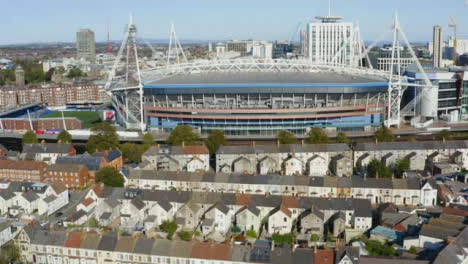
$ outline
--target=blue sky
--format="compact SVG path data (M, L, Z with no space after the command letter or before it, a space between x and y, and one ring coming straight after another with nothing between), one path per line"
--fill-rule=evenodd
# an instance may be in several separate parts
M180 39L202 39L206 40L231 39L244 39L248 38L272 40L287 40L299 22L308 20L318 15L326 15L328 11L328 0L236 0L232 1L218 0L68 0L0 0L1 11L0 36L0 44L61 41L74 41L76 31L80 28L90 28L95 31L97 41L105 40L107 32L107 21L111 21L111 39L121 39L129 14L133 12L139 31L139 36L147 38L168 38L170 21L174 21ZM432 39L432 25L439 24L446 28L445 36L452 32L446 29L450 15L457 20L460 38L468 38L468 5L462 0L332 0L332 14L343 16L348 21L354 22L359 21L362 35L365 40L372 41L378 37L384 29L389 27L394 11L398 10L400 21L411 41L426 41Z

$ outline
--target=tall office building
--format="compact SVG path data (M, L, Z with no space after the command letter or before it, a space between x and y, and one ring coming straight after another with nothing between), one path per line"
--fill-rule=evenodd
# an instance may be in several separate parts
M443 40L442 31L442 27L438 25L435 25L433 29L433 66L434 68L438 68L442 67L443 46L442 44Z
M353 58L354 52L353 47L354 31L352 23L344 22L340 22L343 18L335 16L320 16L315 18L320 21L315 23L308 23L307 28L308 56L311 61L317 63L322 64L345 65L349 65L353 64Z
M95 45L95 35L93 31L89 29L82 29L76 33L76 39L77 55L78 59L82 58L92 63L96 62L95 61L96 54Z

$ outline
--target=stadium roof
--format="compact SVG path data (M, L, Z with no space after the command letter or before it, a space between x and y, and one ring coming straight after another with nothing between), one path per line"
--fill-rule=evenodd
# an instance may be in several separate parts
M161 93L184 92L205 93L222 91L223 92L238 92L238 90L232 91L232 89L244 89L243 92L257 92L280 93L284 92L295 93L338 93L361 92L378 92L385 91L388 87L388 82L382 78L366 76L355 76L329 72L310 73L287 72L242 72L238 73L210 72L212 73L180 74L166 77L160 80L145 84L146 94L150 89L159 91L151 91L151 93ZM231 91L225 91L229 88Z

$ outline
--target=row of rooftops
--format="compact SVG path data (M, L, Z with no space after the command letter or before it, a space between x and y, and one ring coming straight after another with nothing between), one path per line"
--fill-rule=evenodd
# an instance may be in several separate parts
M55 164L83 165L87 167L91 171L95 171L99 170L103 161L110 162L122 156L122 153L118 150L111 150L113 151L95 153L91 155L87 152L83 154L70 156L66 156L58 157Z
M46 143L42 142L44 143L32 144L24 144L23 147L23 153L54 153L67 154L75 150L72 144L66 143Z
M125 253L132 254L150 256L186 258L213 260L218 261L254 262L269 263L278 255L273 253L270 242L262 240L257 242L251 246L225 243L174 241L163 239L154 239L143 236L120 236L113 232L106 233L102 234L79 231L70 232L53 230L53 231L46 230L35 227L29 227L24 230L31 239L30 244L47 246L61 247L72 249L78 249ZM294 259L293 263L313 263L315 252L311 249L302 249L292 252L289 247L289 252ZM333 263L333 251L326 250L332 261L327 263ZM294 257L294 252L298 252L296 257Z
M344 177L335 177L327 176L321 177L299 176L282 176L274 174L266 175L255 175L236 173L195 172L184 172L144 170L131 170L128 180L152 180L182 182L207 183L247 184L252 185L270 185L293 186L328 187L343 188L368 188L391 189L410 189L419 190L423 186L424 182L416 178L404 178L400 179L382 178L369 178L360 176Z
M62 183L56 182L48 184L49 183L40 183L18 182L0 182L0 197L4 199L4 200L8 200L15 197L15 193L21 193L26 200L31 201L37 200L39 198L38 194L43 194L46 192L47 188L51 187L57 195L67 190L66 186ZM52 200L53 196L45 197L46 201L48 200Z
M18 170L37 171L41 171L47 168L47 164L43 162L39 162L27 160L17 160L19 161L14 160L4 159L0 159L0 169L5 170Z
M143 201L152 201L160 203L174 203L185 204L190 203L209 204L214 205L220 203L229 206L248 206L252 204L257 207L263 207L274 208L284 206L287 208L299 208L308 209L315 207L320 210L354 211L356 216L361 217L371 217L371 204L369 200L365 199L324 198L310 197L301 197L270 195L256 195L227 193L203 192L174 191L154 190L129 189L123 188L102 187L94 186L93 191L101 198L112 203L111 201L140 199Z

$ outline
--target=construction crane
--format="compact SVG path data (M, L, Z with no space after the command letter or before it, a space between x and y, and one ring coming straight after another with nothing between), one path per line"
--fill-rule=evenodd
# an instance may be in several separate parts
M457 25L453 17L450 17L450 21L448 26L453 28L454 32L453 41L453 65L456 66L457 62Z

